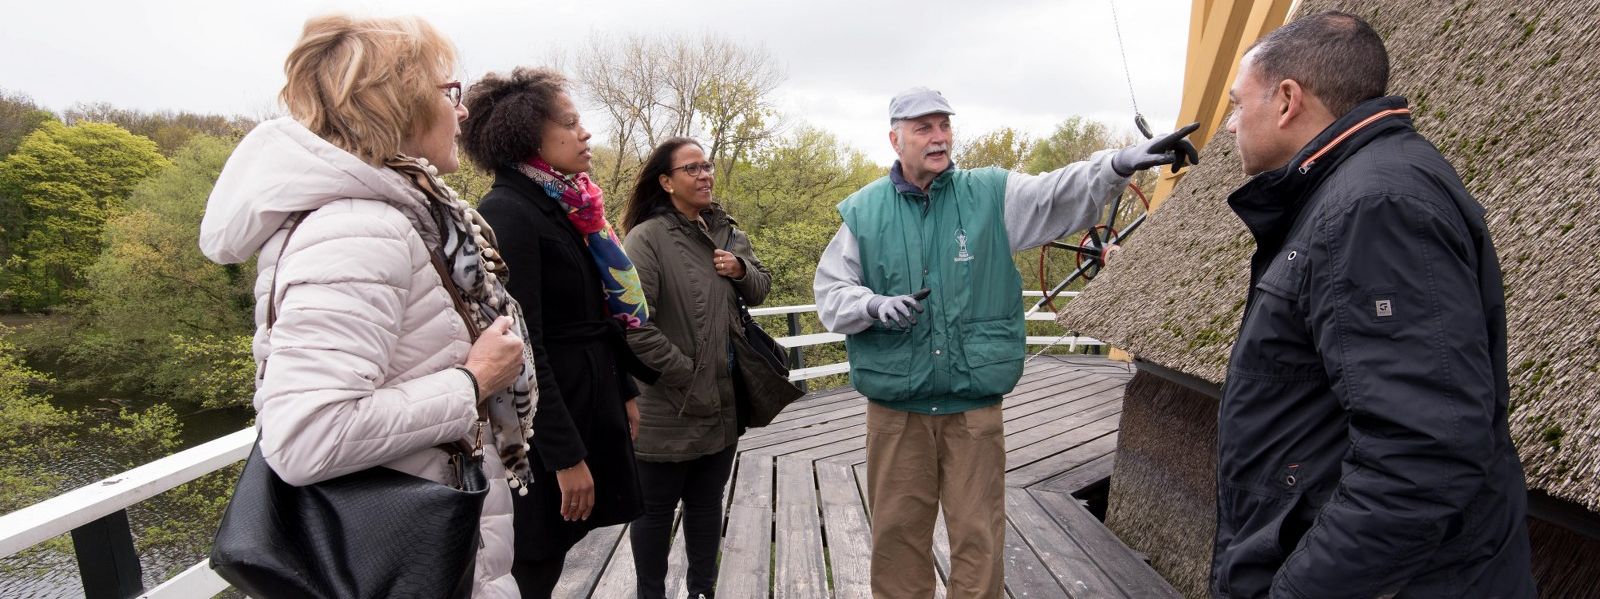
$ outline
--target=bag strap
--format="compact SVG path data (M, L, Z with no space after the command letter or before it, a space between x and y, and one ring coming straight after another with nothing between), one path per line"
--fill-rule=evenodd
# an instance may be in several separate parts
M455 309L467 326L471 340L475 341L481 336L482 332L476 324L467 307L460 290L443 262L442 258L437 252L429 251L430 261L436 271L452 302Z
M267 308L267 327L269 336L277 317L276 293L278 274L281 269L283 256L293 234L311 211L295 212L291 217L292 221L280 247L274 267L272 281L269 290L269 302Z
M742 324L752 323L753 319L739 291L738 287L732 279L726 279L733 289L737 307L740 315ZM734 238L734 233L731 222L728 227L730 228L728 242L724 244L722 249L732 254L731 250L729 249ZM743 260L735 254L734 254L736 259Z

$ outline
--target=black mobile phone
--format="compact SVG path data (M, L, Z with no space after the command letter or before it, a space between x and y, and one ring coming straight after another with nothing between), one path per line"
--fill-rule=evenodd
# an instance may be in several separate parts
M914 293L911 297L919 302L925 299L930 296L931 292L931 288L925 287L920 290Z

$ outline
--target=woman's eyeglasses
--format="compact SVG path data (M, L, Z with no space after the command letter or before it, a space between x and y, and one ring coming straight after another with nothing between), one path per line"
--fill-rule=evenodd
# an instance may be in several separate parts
M443 91L445 96L451 101L454 107L460 107L462 99L462 89L460 81L453 81L437 86Z
M712 174L715 169L715 165L710 162L703 162L699 163L693 163L681 166L670 168L669 172L678 170L682 170L687 174L691 176L698 176L703 173L708 174Z

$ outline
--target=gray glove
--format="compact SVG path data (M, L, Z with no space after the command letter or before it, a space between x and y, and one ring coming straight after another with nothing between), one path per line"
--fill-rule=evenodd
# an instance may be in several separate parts
M915 313L921 313L923 309L919 301L911 295L888 296L874 295L867 302L867 310L869 315L886 325L893 326L897 328L907 328L917 323Z
M1171 164L1174 173L1188 164L1199 164L1198 152L1185 137L1199 128L1199 122L1191 124L1171 134L1122 149L1112 157L1112 168L1119 176L1127 177L1140 170L1160 165Z

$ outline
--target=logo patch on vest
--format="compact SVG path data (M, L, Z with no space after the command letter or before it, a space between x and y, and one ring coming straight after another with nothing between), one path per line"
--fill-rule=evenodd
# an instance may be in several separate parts
M954 259L957 262L962 262L971 261L974 257L968 252L967 243L967 237L963 229L958 228L955 235L959 248L958 252Z
M1393 311L1392 300L1388 299L1380 299L1375 301L1374 305L1375 309L1375 316L1382 318L1393 317Z

